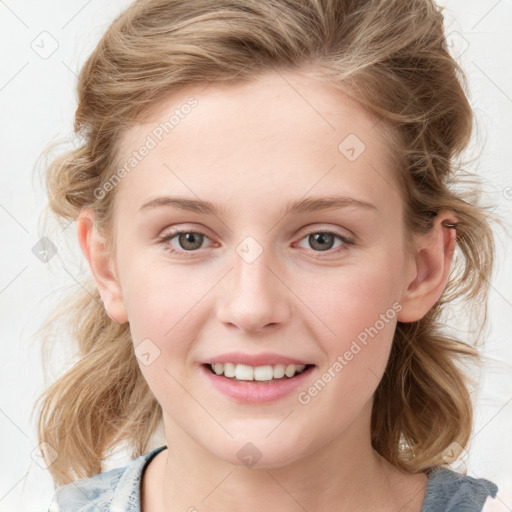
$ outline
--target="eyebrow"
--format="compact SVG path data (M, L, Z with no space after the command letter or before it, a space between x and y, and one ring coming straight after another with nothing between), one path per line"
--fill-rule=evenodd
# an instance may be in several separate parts
M345 196L329 196L325 197L317 197L301 199L296 201L288 201L284 210L283 214L294 213L300 214L326 210L337 209L347 207L354 207L377 210L376 206L369 202L356 198ZM140 207L140 211L146 211L161 207L170 207L189 212L199 213L218 216L221 213L219 208L209 201L199 200L176 196L158 196L146 202Z

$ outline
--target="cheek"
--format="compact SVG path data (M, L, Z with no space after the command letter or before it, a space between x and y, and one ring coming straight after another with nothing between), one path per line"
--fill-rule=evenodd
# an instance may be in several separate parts
M184 327L189 321L183 322L208 291L214 277L206 271L200 274L191 271L192 267L184 268L177 267L173 268L163 260L145 258L139 261L131 261L125 272L125 281L123 285L123 294L135 343L139 339L150 337L160 340L167 338L171 333Z
M397 280L391 267L376 264L349 269L339 269L329 274L328 278L305 283L302 289L302 296L308 299L303 302L323 321L326 332L330 333L333 338L341 338L345 339L355 337L366 328L373 325L388 311L388 320L394 318L393 304L399 299Z
M205 322L213 312L208 294L219 278L215 272L205 269L200 272L191 266L171 268L168 263L157 261L152 264L146 259L139 265L133 265L127 279L125 294L131 334L140 369L158 401L166 404L171 410L179 410L179 405L170 399L183 395L183 390L179 383L188 382L196 370L197 355L195 349L203 331ZM151 353L151 364L146 365L142 354Z
M316 380L299 394L298 400L314 417L329 414L334 429L341 428L359 413L364 405L370 400L383 376L388 360L396 327L398 313L402 307L396 299L393 282L388 273L367 271L360 273L355 277L346 275L309 294L309 304L311 309L317 311L322 321L314 335L324 354L325 359L318 372Z
M321 371L328 371L331 367L331 374L335 373L339 388L357 395L371 393L384 372L391 347L396 326L398 313L401 309L397 284L399 264L397 258L391 255L387 258L377 258L373 263L368 261L356 269L337 269L330 277L315 286L311 282L302 292L307 299L306 304L322 322L314 322L318 327L314 334L326 357L325 366ZM329 374L324 379L330 380Z
M126 283L125 294L131 334L142 374L159 403L164 404L166 411L175 414L180 414L181 408L185 395L180 383L187 382L191 374L192 368L188 363L191 357L191 350L198 337L197 333L202 321L201 316L201 300L211 286L210 281L214 276L203 279L191 279L190 273L173 270L159 262L152 264L147 262L132 266ZM149 353L149 364L145 364L144 353Z

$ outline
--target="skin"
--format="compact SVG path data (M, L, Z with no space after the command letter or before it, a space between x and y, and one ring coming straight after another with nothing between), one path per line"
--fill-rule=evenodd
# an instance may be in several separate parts
M155 126L193 95L199 103L117 186L114 217L115 255L108 252L90 209L81 211L77 233L109 316L119 323L129 322L135 346L148 338L161 352L150 365L138 365L163 410L166 449L153 459L144 474L142 488L143 511L184 510L194 507L201 511L260 510L263 501L267 509L293 511L339 510L420 511L425 492L426 475L404 475L371 449L370 424L373 396L385 369L397 321L408 322L422 318L435 303L444 289L455 244L454 231L443 227L441 221L455 222L452 211L440 212L430 233L414 239L414 252L406 251L403 223L403 205L392 163L375 118L345 94L300 72L269 73L248 84L193 85L172 94L155 110L149 122L128 128L122 139L120 162L142 145ZM239 403L213 389L198 367L206 358L230 351L255 353L269 351L305 360L317 365L302 390L309 388L344 352L365 328L371 326L396 302L402 308L313 400L303 406L294 393L278 401L260 405ZM375 208L348 207L300 214L282 214L289 200L342 194L372 203ZM211 201L221 209L218 215L182 211L166 206L140 212L140 206L157 195L172 195ZM205 234L201 247L182 255L169 253L169 247L186 252L177 237L162 244L159 238L170 233L172 227ZM330 249L322 252L307 235L330 229L353 239L352 245L335 238ZM337 147L352 132L367 146L357 160L349 161ZM246 236L252 236L263 251L253 263L247 263L235 249ZM262 453L254 468L245 467L236 453L249 441Z

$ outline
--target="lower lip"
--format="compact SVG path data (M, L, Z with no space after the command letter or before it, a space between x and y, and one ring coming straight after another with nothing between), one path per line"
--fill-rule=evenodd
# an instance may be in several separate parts
M311 374L315 367L311 366L295 377L291 378L260 382L250 381L237 381L212 373L208 366L201 364L201 370L210 381L213 387L222 393L242 403L264 403L278 400L294 392L300 391L301 387Z

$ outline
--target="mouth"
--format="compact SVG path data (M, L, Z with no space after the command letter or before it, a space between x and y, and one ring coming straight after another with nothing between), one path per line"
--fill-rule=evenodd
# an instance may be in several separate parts
M316 365L312 364L283 364L256 366L257 367L243 364L237 364L228 362L222 363L217 362L212 364L207 363L202 365L213 374L234 382L248 382L266 384L291 380L308 371Z

